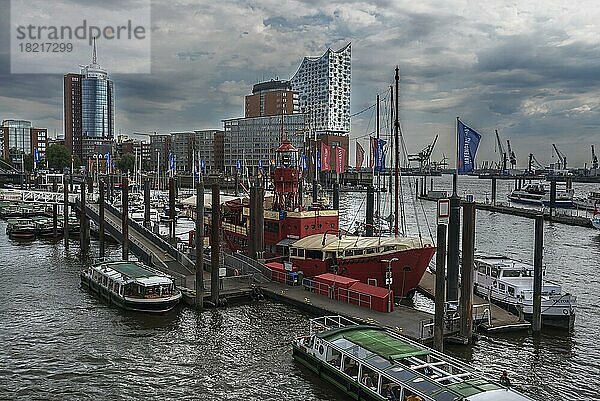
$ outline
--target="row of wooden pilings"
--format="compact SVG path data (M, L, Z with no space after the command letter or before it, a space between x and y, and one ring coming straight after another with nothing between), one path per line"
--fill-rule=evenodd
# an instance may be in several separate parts
M217 252L211 252L211 302L217 306L219 302L219 258L220 240L219 236L221 219L220 212L220 187L218 183L212 183L212 205L218 205L212 208L210 243L211 250L216 248ZM203 220L200 216L204 216L204 183L200 182L197 187L196 202L197 213L196 226L196 259L195 264L196 282L195 286L197 307L201 309L204 307L204 240L205 234ZM86 176L80 187L80 246L82 254L88 254L90 242L89 218L86 212L87 192L91 193L93 189L93 181ZM123 178L121 182L122 197L121 223L122 243L122 260L129 260L129 183L127 178ZM104 259L106 250L105 241L106 225L105 216L106 184L103 179L98 182L99 198L99 257ZM175 236L175 183L172 177L169 182L169 204L170 222L169 233L172 240ZM64 202L63 206L64 234L64 245L68 250L69 244L69 226L68 222L69 210L69 187L65 184L63 188ZM144 221L144 227L150 228L150 188L148 180L144 184L144 204L145 208ZM57 205L53 205L54 228L56 227L57 213ZM109 188L111 193L113 184L111 179Z
M449 221L447 225L438 221L437 234L437 242L434 329L434 347L443 352L446 302L458 302L460 306L460 337L467 343L472 342L473 332L473 278L475 239L476 205L471 199L462 203L463 214L462 229L462 262L459 267L459 237L461 201L456 192L457 178L454 174L453 193L450 199L450 208ZM541 333L541 302L544 216L540 213L534 217L534 273L532 329L535 335ZM460 296L458 280L459 274L459 268L461 277Z

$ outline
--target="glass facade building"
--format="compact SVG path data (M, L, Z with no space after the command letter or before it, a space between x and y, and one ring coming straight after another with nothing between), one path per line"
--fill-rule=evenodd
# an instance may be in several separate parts
M113 84L111 80L96 77L82 78L81 104L82 116L82 125L83 137L89 139L96 138L111 139L114 135L114 103L112 98L113 88Z

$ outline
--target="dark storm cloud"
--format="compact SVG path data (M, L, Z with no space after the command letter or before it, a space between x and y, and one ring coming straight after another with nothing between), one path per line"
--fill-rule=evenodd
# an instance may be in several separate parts
M124 132L163 131L222 127L221 120L243 115L243 96L251 91L252 84L263 79L291 77L304 56L320 56L329 46L336 50L352 40L352 113L372 105L377 92L386 97L395 65L400 65L401 113L403 130L409 151L421 149L438 132L440 137L435 155L453 154L455 117L459 116L485 134L478 160L495 158L493 151L493 130L498 129L504 139L510 138L520 156L534 151L540 160L549 157L549 143L555 141L574 163L588 161L587 148L597 135L600 118L600 89L599 85L600 43L595 27L599 16L598 6L580 7L552 0L539 7L531 2L496 2L484 5L454 1L439 2L379 1L278 0L209 2L200 1L152 1L152 75L114 75L117 111L115 128ZM20 117L34 120L34 124L62 131L62 75L7 75L8 29L3 25L0 35L0 118ZM351 137L358 137L374 129L368 112L353 119ZM126 10L133 3L110 0L106 2L86 1L82 3ZM0 0L0 18L6 18L6 0ZM81 0L61 0L74 5L82 4ZM99 42L100 63L105 55Z

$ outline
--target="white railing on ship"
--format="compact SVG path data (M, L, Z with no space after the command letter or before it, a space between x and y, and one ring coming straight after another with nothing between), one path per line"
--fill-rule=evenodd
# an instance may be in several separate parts
M349 319L339 315L334 316L325 316L313 319L310 320L310 335L313 335L322 331L327 330L344 327L348 326L357 325L357 323Z

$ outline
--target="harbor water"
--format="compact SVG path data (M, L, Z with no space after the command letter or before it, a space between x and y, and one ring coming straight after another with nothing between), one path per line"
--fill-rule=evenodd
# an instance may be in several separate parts
M76 240L66 252L61 241L15 242L5 236L6 222L0 222L0 377L0 399L14 400L136 400L140 399L189 400L343 400L336 389L323 383L292 360L290 342L295 335L306 332L309 315L289 306L268 301L197 312L184 306L164 315L154 316L127 312L111 307L79 286L79 272L86 262L81 260ZM546 279L561 282L564 291L578 295L578 306L575 330L570 336L560 332L546 333L536 340L526 333L483 336L472 347L447 346L447 352L497 377L506 369L514 386L535 400L600 400L600 316L597 312L599 302L600 230L546 223L544 233ZM533 220L478 211L476 245L478 250L530 261L533 255ZM408 233L430 237L424 215L435 235L435 202L412 202L408 180L404 188ZM364 218L364 193L344 193L341 198L342 223L347 228ZM490 191L489 181L461 177L460 187L480 200ZM450 189L450 177L441 177L434 184L440 189ZM506 197L510 182L498 182L498 197ZM595 186L582 184L575 189L582 195ZM389 199L382 198L382 215L389 212ZM120 256L120 248L115 245L108 249L113 256ZM94 241L90 252L98 252ZM421 222L417 226L415 210Z

